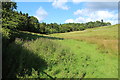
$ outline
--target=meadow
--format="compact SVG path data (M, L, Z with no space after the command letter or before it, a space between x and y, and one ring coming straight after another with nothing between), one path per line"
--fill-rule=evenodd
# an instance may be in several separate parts
M2 35L2 78L3 80L7 80L10 78L15 79L19 79L24 78L25 80L29 78L35 79L48 78L54 80L58 78L77 78L81 80L84 78L118 78L118 25L113 25L112 26L110 22L104 22L112 19L114 15L113 16L109 18L105 17L105 19L101 19L100 21L96 20L98 19L93 17L93 18L90 22L86 22L87 16L85 16L85 20L83 20L87 23L82 23L81 21L77 23L73 21L73 23L69 23L65 21L66 22L62 24L58 24L65 18L62 18L64 14L62 16L58 16L59 13L62 14L61 10L56 14L55 12L56 17L52 13L50 19L48 19L48 22L41 22L39 18L34 15L29 14L28 15L29 11L27 8L29 9L31 7L25 7L23 10L25 9L28 11L28 13L25 13L20 10L19 9L20 7L17 10L17 7L19 3L9 0L9 2L3 2L1 3L2 7L0 10L2 13L0 21L2 22L2 28L0 32ZM30 11L34 12L39 13L37 12L42 12L42 14L40 13L43 16L44 9L42 10L36 11L32 11L34 7L32 6L31 10ZM52 18L57 23L50 23ZM27 6L30 3L26 3L23 5ZM69 12L68 12L66 16L70 17ZM55 11L48 7L51 10L48 12ZM86 7L82 9L86 11ZM100 15L104 14L104 10ZM95 14L97 12L91 11ZM45 5L46 8L49 5ZM82 14L86 13L87 12L83 12ZM74 20L77 21L77 18ZM23 7L21 4L20 6ZM111 16L111 11L110 14ZM59 17L58 19L56 18Z
M96 28L89 29L82 31L77 31L66 33L65 33L57 34L59 33L50 35L53 36L59 37L63 38L72 39L83 41L86 41L94 44L94 43L100 46L98 47L101 48L105 50L106 50L106 52L110 53L108 54L113 54L117 55L118 53L118 25L113 25L111 26L107 26Z
M5 62L9 64L3 64L7 70L3 74L8 77L27 78L49 78L53 79L58 78L118 78L118 60L117 53L118 55L117 42L118 35L117 30L118 30L117 25L112 25L114 26L109 26L97 28L93 28L82 31L78 31L66 33L58 33L56 34L46 35L35 33L23 31L19 31L20 35L15 41L15 42L9 44L6 53L7 58L6 56ZM12 66L7 66L7 65L11 65ZM11 55L8 54L11 53Z

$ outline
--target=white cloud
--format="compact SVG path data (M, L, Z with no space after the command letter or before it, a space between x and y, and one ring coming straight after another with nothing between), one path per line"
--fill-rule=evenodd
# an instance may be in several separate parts
M73 23L75 21L72 19L68 19L64 22L67 23Z
M86 22L85 18L81 17L79 17L75 19L74 22L77 23L84 23L85 20Z
M41 6L36 12L35 17L40 21L44 20L47 16L48 14Z
M78 3L83 2L87 2L89 0L72 0L73 3Z
M99 19L100 18L103 19L101 18L105 19L114 17L114 16L111 12L105 11L97 11L96 14L98 17L99 15Z
M88 12L91 10L87 9L80 9L82 10L79 9L73 13L75 14L73 15L83 16L81 15L88 14Z
M65 4L69 1L67 0L54 0L52 4L53 7L58 8L65 10L68 10L70 8Z
M103 10L95 11L88 9L80 9L74 12L74 16L75 14L77 17L77 18L73 20L74 19L70 19L75 23L84 23L92 21L96 21L99 20L99 22L102 18L104 21L105 22L112 22L110 23L114 24L118 23L118 13L113 12L115 11L111 11Z

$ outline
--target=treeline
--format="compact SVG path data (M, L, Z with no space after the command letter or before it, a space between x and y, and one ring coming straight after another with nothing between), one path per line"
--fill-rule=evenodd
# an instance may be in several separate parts
M37 18L33 16L29 16L28 13L22 13L21 11L19 12L14 10L17 9L16 3L14 2L3 2L2 5L2 27L8 29L15 31L19 30L26 31L34 32L44 34L60 33L75 31L79 31L84 30L88 28L93 28L103 26L111 25L111 23L107 22L108 23L104 22L103 21L103 20L94 22L90 21L92 22L82 23L70 23L62 24L52 23L48 24L43 22L44 23L39 23L38 19Z
M14 33L17 31L28 31L38 33L45 34L60 33L75 31L79 31L84 30L88 28L93 28L103 26L111 25L111 23L107 22L103 22L103 20L99 21L83 23L70 23L62 24L52 23L48 24L43 22L44 23L39 23L38 19L37 18L33 16L29 16L29 14L27 13L22 13L21 11L19 12L15 9L17 9L17 4L14 2L2 2L2 10L1 8L2 14L2 19L1 18L0 20L2 20L2 26L3 39L7 40L12 39L9 41L13 41L14 39L17 35Z
M7 11L8 12L4 12L3 15L3 28L6 28L12 30L18 30L27 31L39 33L44 34L60 33L75 31L79 31L84 30L88 28L93 28L98 27L111 25L111 23L107 22L103 22L103 20L94 22L90 21L92 22L82 23L70 23L62 24L52 23L48 24L44 22L43 23L39 23L38 19L37 18L33 16L29 16L27 12L25 15L25 13L14 11L11 12ZM7 20L6 18L7 16Z
M39 33L46 34L58 33L62 33L74 31L81 31L89 28L93 28L98 27L111 25L111 23L107 22L108 23L104 22L103 21L103 20L94 22L90 21L92 22L82 23L71 23L61 24L53 23L49 24L43 23L39 23L38 30L39 28Z

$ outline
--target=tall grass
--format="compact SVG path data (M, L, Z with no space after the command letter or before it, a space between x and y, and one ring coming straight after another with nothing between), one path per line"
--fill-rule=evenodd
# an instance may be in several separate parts
M6 66L2 69L5 71L3 77L7 77L7 78L11 77L16 78L14 77L23 78L42 78L40 77L46 78L46 77L50 78L50 76L54 78L54 76L52 75L47 73L46 68L49 72L50 70L54 75L59 73L61 71L57 70L53 70L52 67L60 65L73 65L69 63L76 61L73 54L70 50L63 46L62 46L58 43L53 40L41 38L40 38L33 41L23 41L19 39L16 39L15 43L11 43L8 47L6 52L4 56L4 62L3 66ZM7 66L8 65L10 66Z

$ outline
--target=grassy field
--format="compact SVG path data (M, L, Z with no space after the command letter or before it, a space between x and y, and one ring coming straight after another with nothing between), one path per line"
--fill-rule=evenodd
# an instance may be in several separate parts
M12 53L8 58L6 62L10 61L9 63L13 68L8 67L8 69L11 69L8 74L13 75L14 72L17 77L30 78L79 78L118 78L118 71L117 42L117 25L113 25L115 26L109 26L97 28L90 29L83 31L79 31L67 33L63 33L47 35L43 35L35 33L25 32L20 32L21 35L16 39L15 43L10 44L7 50L7 53ZM15 59L13 55L17 55ZM13 61L14 63L12 66ZM18 71L13 71L16 70Z
M51 36L59 37L63 38L72 39L80 40L83 41L81 40L86 41L92 43L98 44L100 47L101 48L105 50L110 54L114 54L117 55L118 53L118 25L114 25L110 26L106 26L97 28L88 29L83 31L70 32L68 33L52 34Z
M59 41L62 43L60 44L67 45L67 47L69 47L72 52L74 52L76 60L76 64L75 62L73 69L72 67L71 71L75 71L75 73L79 72L77 73L79 74L74 74L73 78L74 77L75 77L79 78L81 74L82 73L86 73L85 78L107 78L111 77L111 78L116 76L117 77L118 60L117 56L113 56L106 53L104 50L102 51L98 49L98 45L94 44L90 44L86 42L82 41L84 42L81 41L71 40L67 39L69 40Z

